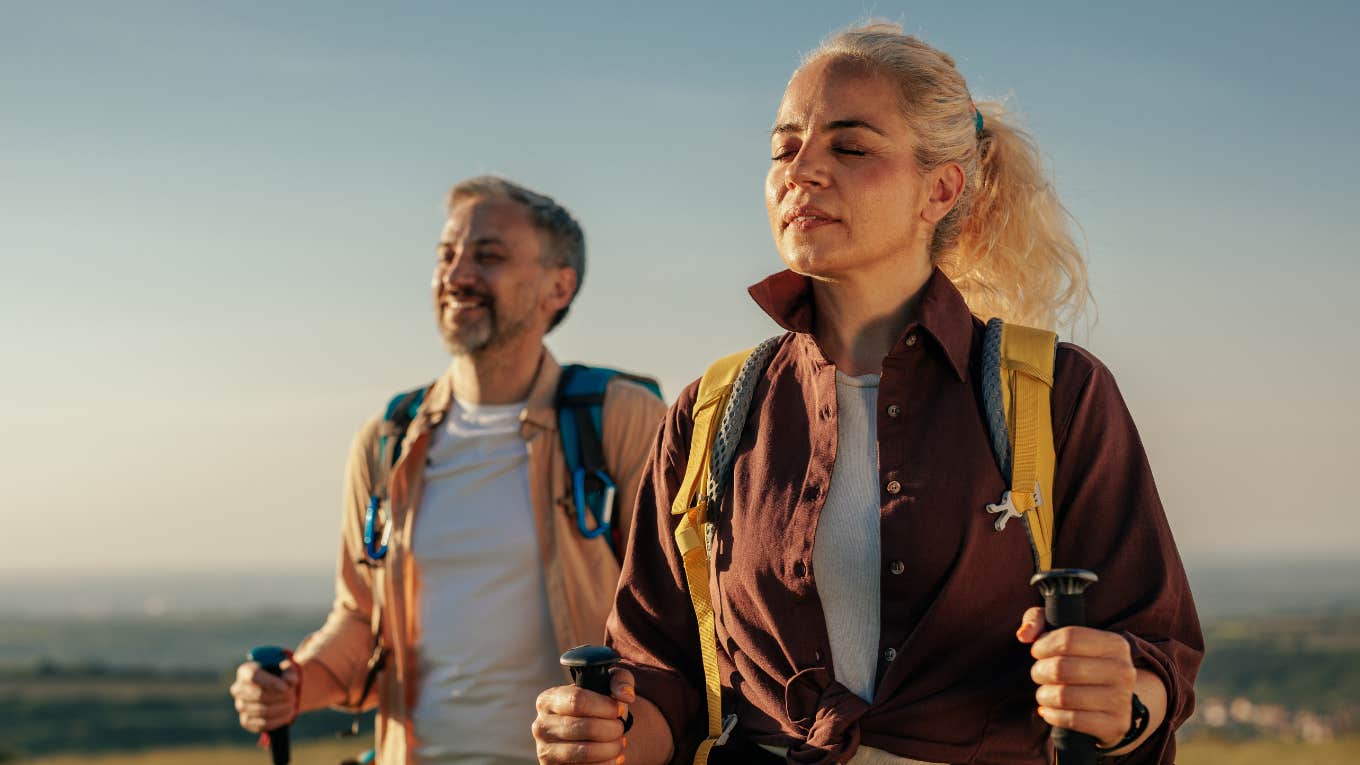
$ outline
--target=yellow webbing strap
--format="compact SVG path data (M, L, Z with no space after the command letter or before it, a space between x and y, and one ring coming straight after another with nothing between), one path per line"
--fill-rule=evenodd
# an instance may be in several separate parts
M1055 468L1055 452L1051 414L1051 396L1057 337L1053 332L1006 323L1003 328L1001 347L1002 390L1012 457L1011 496L1016 512L1021 513L1030 537L1038 571L1052 569L1052 548L1054 532L1054 500L1052 487Z
M712 445L722 414L726 409L732 386L745 360L751 354L748 350L719 359L703 374L692 413L693 429L684 480L673 502L672 514L683 516L675 532L677 546L683 559L687 583L698 626L698 636L704 669L707 712L707 735L695 754L694 765L706 765L710 751L722 735L721 681L717 661L717 640L713 606L709 589L709 551L707 545L707 482Z

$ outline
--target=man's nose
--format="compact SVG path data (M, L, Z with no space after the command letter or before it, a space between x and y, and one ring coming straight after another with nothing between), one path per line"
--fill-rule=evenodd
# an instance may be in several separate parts
M470 284L476 281L476 270L474 260L468 252L456 252L451 259L441 264L439 278L444 285L451 288Z

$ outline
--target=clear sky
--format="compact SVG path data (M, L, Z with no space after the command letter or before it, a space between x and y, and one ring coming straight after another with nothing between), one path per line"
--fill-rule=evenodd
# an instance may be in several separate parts
M761 196L773 110L800 55L832 31L873 14L898 21L955 57L977 98L1008 97L1049 157L1063 198L1085 230L1099 321L1081 340L1114 370L1139 425L1185 558L1360 553L1357 286L1357 138L1360 13L1352 3L912 3L461 3L405 3L353 9L334 3L127 2L0 2L0 475L5 573L330 568L336 550L341 468L353 431L394 393L429 380L446 366L427 292L444 191L461 177L496 171L554 195L580 216L588 235L589 275L571 318L548 342L559 358L617 365L658 375L671 397L712 359L776 332L745 295L745 286L778 267Z

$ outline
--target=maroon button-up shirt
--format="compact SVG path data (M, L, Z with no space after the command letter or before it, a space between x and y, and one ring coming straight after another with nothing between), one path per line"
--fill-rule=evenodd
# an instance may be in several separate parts
M877 416L881 518L881 630L875 697L867 704L836 681L811 553L837 450L836 371L811 336L815 311L809 281L786 270L750 288L751 295L787 332L757 389L720 515L710 583L716 618L725 712L739 715L737 734L757 743L790 748L789 762L845 760L860 743L906 757L948 763L1045 763L1048 727L1037 715L1028 649L1014 637L1022 612L1042 600L1028 584L1034 563L1023 523L1011 523L998 533L986 508L1008 488L990 449L978 381L983 329L948 278L937 270L924 289L916 317L883 361ZM1193 684L1204 644L1191 594L1137 431L1109 371L1085 350L1059 344L1052 405L1058 465L1053 490L1057 519L1054 566L1092 569L1101 579L1087 593L1088 624L1125 635L1137 665L1157 673L1168 690L1168 722L1125 761L1155 763L1174 759L1174 730L1193 710ZM698 382L686 388L668 414L644 479L607 638L635 674L638 693L656 704L669 722L676 744L676 762L687 762L705 731L703 677L696 626L673 533L672 498L683 480Z

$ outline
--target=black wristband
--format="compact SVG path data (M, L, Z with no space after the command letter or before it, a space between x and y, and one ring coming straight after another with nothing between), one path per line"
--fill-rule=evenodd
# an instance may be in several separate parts
M1150 712L1138 697L1135 692L1131 697L1131 722L1130 727L1122 739L1111 747L1097 747L1099 751L1106 752L1117 750L1127 746L1142 736L1146 731L1150 722Z

